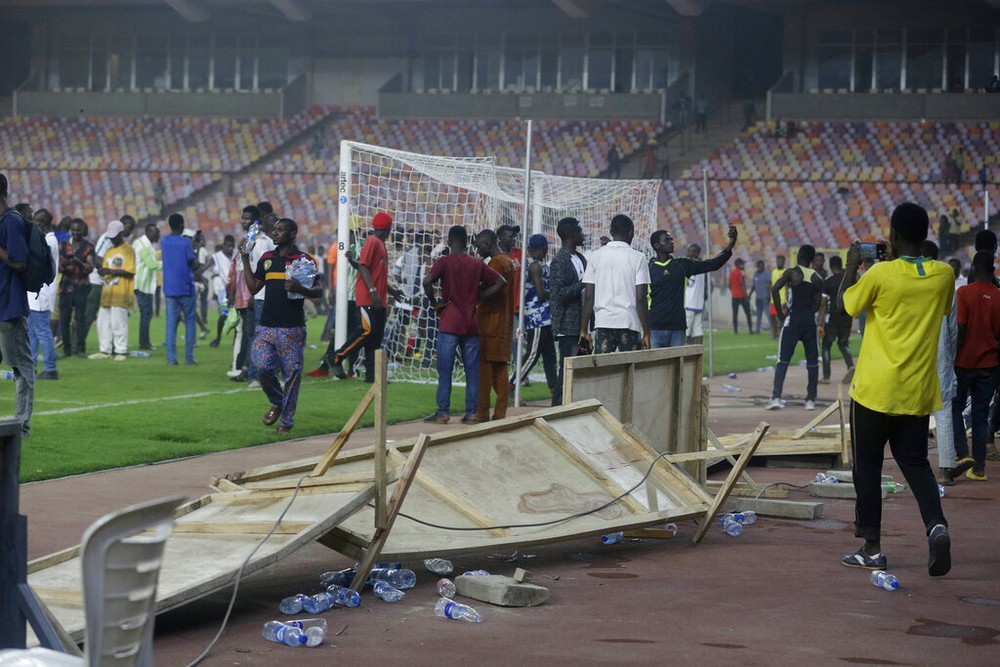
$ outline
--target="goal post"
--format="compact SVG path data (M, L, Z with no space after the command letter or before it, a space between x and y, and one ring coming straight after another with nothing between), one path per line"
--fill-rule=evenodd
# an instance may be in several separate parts
M497 166L493 157L442 157L409 152L342 140L338 186L338 236L337 240L336 339L338 346L346 339L348 299L353 298L354 286L348 284L348 263L345 256L353 230L360 248L374 214L383 210L394 217L393 231L387 242L390 281L403 295L389 303L383 347L388 353L391 377L396 381L437 382L435 351L437 316L422 293L423 274L445 250L448 231L452 225L463 225L471 236L484 229L495 229L503 223L523 226L519 243L527 260L527 238L536 233L544 234L550 243L549 261L560 248L555 229L558 220L569 215L579 219L588 240L583 252L600 247L600 236L608 234L611 217L624 212L636 222L635 248L649 254L648 236L656 229L657 198L661 182L656 180L608 180L552 176L539 171L532 171L528 229L523 229L526 181L525 171ZM454 381L465 382L459 363Z

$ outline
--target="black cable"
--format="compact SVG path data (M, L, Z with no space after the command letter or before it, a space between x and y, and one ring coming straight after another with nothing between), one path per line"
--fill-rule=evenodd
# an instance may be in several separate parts
M461 527L440 525L420 519L398 511L398 515L425 526L446 530L459 531L476 531L547 526L571 520L599 512L624 498L643 485L651 474L655 463L661 458L672 454L669 452L662 452L650 464L648 469L641 479L632 487L613 499L593 509L576 513L558 519L535 523L497 525L489 526Z

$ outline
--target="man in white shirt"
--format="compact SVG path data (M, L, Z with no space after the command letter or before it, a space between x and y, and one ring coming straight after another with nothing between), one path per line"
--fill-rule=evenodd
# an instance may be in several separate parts
M220 343L222 333L228 311L226 283L230 271L235 244L235 236L226 234L224 238L222 249L212 255L213 268L211 282L211 288L218 305L218 317L216 331L216 338L210 342L210 347L217 347Z
M706 292L707 274L699 274L687 277L685 289L685 311L687 327L686 338L688 344L703 344L703 327L702 323ZM700 260L701 248L698 244L691 243L687 249L687 257L694 260Z
M38 293L28 293L29 316L28 323L29 344L32 361L36 363L39 347L41 347L43 354L43 372L35 375L37 379L48 380L58 380L57 356L51 328L49 323L52 310L55 304L57 281L53 280L50 284L42 286ZM34 213L33 219L35 223L44 234L52 256L54 265L58 267L59 255L59 248L52 226L52 214L45 209L40 209Z
M589 259L583 278L585 290L580 332L581 338L590 341L587 326L592 313L594 317L594 353L649 349L649 333L647 291L650 281L648 263L645 255L629 247L634 235L634 224L628 216L619 213L611 221L611 241L593 253Z
M132 244L136 259L135 294L135 300L140 314L139 331L139 349L148 351L156 349L151 345L150 334L150 325L154 310L154 300L157 289L157 272L162 270L162 261L157 259L155 245L159 242L160 232L155 223L148 223L145 228L145 234L137 238Z

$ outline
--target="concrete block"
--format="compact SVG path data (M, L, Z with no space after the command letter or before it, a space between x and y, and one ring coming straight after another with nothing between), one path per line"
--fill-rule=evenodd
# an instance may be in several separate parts
M845 499L856 499L856 494L853 484L843 483L814 483L809 484L808 491L811 495L818 497ZM883 499L887 496L887 492L884 486L881 489L881 496Z
M516 568L515 572L513 576L514 580L519 583L527 583L533 580L533 572L520 568Z
M512 607L524 607L540 605L548 599L550 592L547 588L532 583L520 583L513 578L503 575L495 575L473 576L460 575L453 580L460 595L499 606Z
M819 502L793 501L768 499L738 498L733 503L737 511L753 510L758 516L769 516L810 520L821 518L823 514L823 504Z

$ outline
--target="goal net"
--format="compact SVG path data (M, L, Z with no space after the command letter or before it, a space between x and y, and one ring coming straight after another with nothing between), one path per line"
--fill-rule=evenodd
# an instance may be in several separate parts
M348 250L352 233L356 240L356 258L374 215L381 210L394 216L393 232L386 244L389 254L390 281L403 295L390 303L383 345L388 354L390 378L403 381L437 382L435 354L437 316L422 293L423 274L442 254L450 226L463 225L471 236L484 229L495 229L505 223L522 227L517 246L523 248L529 235L539 233L549 238L549 261L560 246L555 226L562 217L577 217L585 233L584 254L600 246L600 237L608 234L611 217L624 212L637 224L633 247L649 254L649 236L656 228L657 197L661 182L656 180L613 180L564 177L532 171L529 210L525 225L526 172L496 165L493 157L478 158L429 156L343 140L340 154L338 252ZM347 262L338 261L336 338L339 345L347 336L347 299L353 299L354 287L347 279ZM453 380L458 383L465 381L459 363Z

